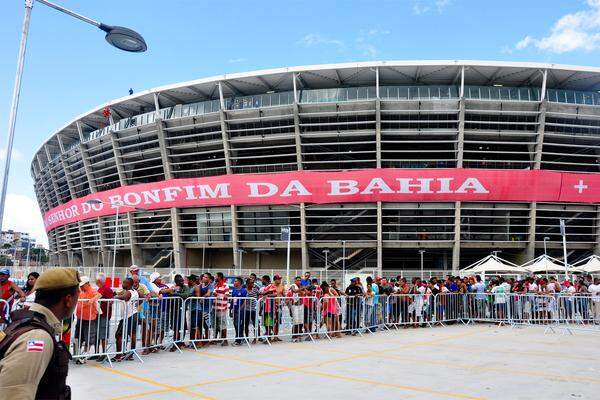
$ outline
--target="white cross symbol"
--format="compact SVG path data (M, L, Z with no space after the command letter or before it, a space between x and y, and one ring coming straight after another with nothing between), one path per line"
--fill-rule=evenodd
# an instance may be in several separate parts
M576 190L577 189L579 194L582 194L583 190L588 189L588 185L584 185L584 184L583 180L579 180L578 184L573 186Z

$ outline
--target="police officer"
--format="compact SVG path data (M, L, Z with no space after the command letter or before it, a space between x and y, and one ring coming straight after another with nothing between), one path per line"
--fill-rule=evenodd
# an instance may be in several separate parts
M36 295L35 303L27 310L19 310L11 313L11 322L5 331L5 337L0 340L0 400L17 399L28 399L61 400L70 398L70 390L66 383L70 355L66 345L59 339L62 332L62 320L71 317L76 307L79 294L79 275L75 269L67 268L54 268L46 271L38 279L35 285Z

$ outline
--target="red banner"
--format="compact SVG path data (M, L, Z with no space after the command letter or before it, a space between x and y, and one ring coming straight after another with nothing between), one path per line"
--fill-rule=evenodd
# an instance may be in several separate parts
M178 179L122 187L74 199L45 213L44 220L47 231L66 224L119 212L132 212L136 207L152 210L176 207L196 207L238 205L255 205L313 203L402 202L475 201L577 202L582 203L600 203L600 174L565 173L542 170L437 169L369 169L365 170L334 172L302 171L272 174L239 174L200 178Z

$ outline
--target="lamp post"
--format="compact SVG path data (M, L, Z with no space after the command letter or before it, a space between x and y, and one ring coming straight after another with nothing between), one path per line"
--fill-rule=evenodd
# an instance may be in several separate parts
M328 255L330 251L329 249L326 249L322 251L325 255L325 280L328 281ZM343 284L345 284L344 282Z
M559 224L560 222L560 231L562 236L563 248L564 259L565 279L569 281L568 265L567 256L567 252L566 231L566 224L564 219L560 219Z
M425 250L421 249L420 251L419 249L420 257L420 275L422 281L424 277L424 263L423 261Z
M547 256L547 250L546 243L550 238L548 237L544 237L543 239L544 251L544 255Z
M132 208L137 211L148 211L144 208L139 208L137 207L110 203L110 204L98 199L92 199L85 202L90 205L101 204L107 204L111 206L116 208L115 220L115 224L113 245L113 253L111 278L112 282L111 283L114 287L115 278L116 260L117 244L119 236L118 224L119 220L119 213L121 207L125 207Z
M342 262L342 269L343 269L342 273L342 277L343 287L347 286L346 285L346 280L345 282L346 274L346 242L344 239L342 242L343 255Z
M238 249L239 257L239 273L241 276L243 267L242 261L243 253L244 255L245 251L244 249Z
M2 190L0 194L0 231L2 228L2 223L5 205L6 193L11 160L16 120L19 102L24 63L32 9L35 0L25 0L25 13L22 28L22 35L18 54L16 74L8 125L8 136L2 185ZM147 46L142 36L138 33L130 29L118 26L112 26L101 23L45 0L36 0L40 3L92 25L106 32L105 38L108 43L121 50L131 52L143 52L147 50Z

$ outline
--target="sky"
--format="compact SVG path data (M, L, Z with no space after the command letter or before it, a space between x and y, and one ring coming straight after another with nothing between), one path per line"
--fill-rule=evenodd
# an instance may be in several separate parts
M140 32L148 42L148 52L140 54L124 53L108 45L99 30L38 3L33 9L9 182L3 227L31 233L41 243L48 244L33 188L30 165L34 152L52 133L76 116L112 99L126 95L130 87L138 91L162 85L226 73L299 65L374 60L457 60L461 59L545 62L600 67L600 0L458 0L320 1L98 0L55 0L59 4L106 24L127 26ZM8 118L23 16L23 0L5 0L0 7L0 160L4 163Z

